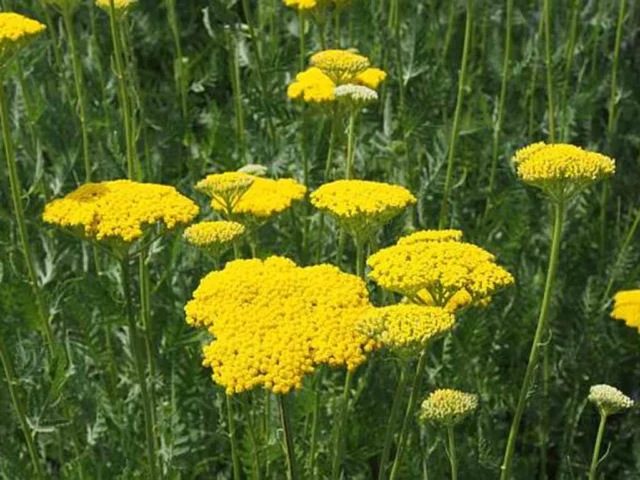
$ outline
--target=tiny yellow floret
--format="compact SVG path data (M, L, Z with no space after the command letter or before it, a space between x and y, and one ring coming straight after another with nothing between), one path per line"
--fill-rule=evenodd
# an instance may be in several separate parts
M623 320L630 328L636 328L640 333L640 289L636 290L621 291L616 294L614 298L614 305L611 313L611 317L618 320Z
M420 417L423 421L430 421L445 427L450 427L459 423L465 418L476 410L478 406L478 399L477 395L464 392L452 389L438 389L430 394L424 401L421 406Z

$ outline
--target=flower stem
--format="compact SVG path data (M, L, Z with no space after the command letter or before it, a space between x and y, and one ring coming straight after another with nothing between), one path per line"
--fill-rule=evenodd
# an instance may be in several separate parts
M531 349L528 363L520 392L516 410L512 423L502 466L501 480L506 480L510 479L513 458L517 436L525 405L533 380L538 361L540 348L543 336L546 330L550 307L557 270L563 229L565 204L561 201L555 205L555 216L551 249L545 289L536 331Z
M236 125L236 139L241 161L246 163L246 142L244 122L244 117L240 78L240 74L237 56L237 47L235 37L233 32L227 31L227 38L229 61L229 67L232 86L234 109Z
M392 444L397 423L408 381L408 375L406 362L402 362L399 380L397 384L385 433L384 440L379 469L378 480L384 480Z
M231 453L233 469L233 476L234 480L240 480L241 474L240 464L238 454L237 436L236 432L235 415L233 405L233 400L232 395L225 394L226 401L227 417L228 422L229 436L231 448Z
M297 480L297 473L293 436L289 408L287 400L283 395L277 395L282 426L285 438L285 454L287 465L287 476L288 480Z
M20 397L18 390L19 381L17 377L12 363L3 341L2 335L0 335L0 356L5 374L10 396L18 417L19 422L24 435L33 468L37 479L43 479L44 477L41 463L38 456L33 437L30 431L26 416L23 400Z
M566 52L564 78L561 97L560 99L561 105L561 116L560 137L561 141L566 141L568 134L568 116L567 112L568 104L567 98L571 72L575 53L575 45L577 34L577 29L579 14L581 10L581 0L573 0L572 5L571 23L569 37L569 41L567 45Z
M187 120L188 110L187 100L188 88L188 84L184 70L182 47L180 37L180 30L176 10L176 0L166 0L166 5L169 23L173 38L175 54L174 72L176 85L178 92L183 120Z
M345 168L345 178L348 180L353 178L353 173L355 157L355 146L356 140L355 129L357 114L355 111L351 111L348 124L348 130L346 167Z
M546 75L547 81L548 110L549 124L549 141L554 144L555 141L555 112L554 103L553 80L553 67L551 51L550 5L550 0L544 0L543 5L543 11L545 34Z
M348 371L345 378L340 413L336 429L334 431L334 453L332 465L332 480L338 480L340 477L341 466L344 454L345 444L345 438L346 427L348 420L349 398L351 383L353 375L351 371Z
M460 119L461 115L464 96L464 89L466 81L468 62L472 32L473 10L473 0L467 0L467 15L466 20L463 53L459 77L457 98L449 145L448 159L443 198L442 203L439 224L440 229L444 228L448 221L449 196L453 178L453 172L456 142L458 137Z
M448 426L447 429L448 445L448 449L449 457L451 468L451 480L457 480L458 476L456 456L455 449L455 439L454 430L453 426Z
M607 416L602 414L600 416L600 421L597 435L595 444L590 468L589 473L589 480L596 480L597 469L599 462L599 454L603 437Z
M321 400L322 374L322 370L319 370L315 376L315 395L313 408L312 412L309 457L308 461L309 465L309 470L311 478L316 478L316 465L315 461L319 419L320 415L319 413Z
M304 70L305 64L306 49L305 32L306 26L305 17L304 13L300 10L298 10L298 16L299 38L299 69L301 72Z

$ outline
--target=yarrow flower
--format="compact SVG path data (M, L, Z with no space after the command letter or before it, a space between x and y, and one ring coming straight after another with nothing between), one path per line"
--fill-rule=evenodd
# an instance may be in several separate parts
M96 5L101 8L109 12L113 3L114 8L118 13L125 12L129 8L133 6L138 0L95 0Z
M245 227L237 222L225 221L211 221L198 223L191 226L186 229L183 235L185 240L189 243L199 248L216 259L226 250L232 246L235 241L245 233Z
M352 0L284 0L284 4L288 7L298 10L304 13L318 13L322 10L329 7L333 3L337 9L345 8L343 7Z
M221 271L212 272L203 279L185 309L188 323L193 327L206 327L215 339L204 348L204 365L213 368L213 381L225 387L227 394L239 393L261 385L277 394L285 394L295 388L300 388L304 377L321 364L353 370L365 361L365 354L376 347L376 343L357 330L357 324L365 311L371 308L365 283L357 277L343 272L330 264L301 268L287 258L271 257L263 261L257 259L232 261Z
M594 152L588 151L576 146L568 144L548 144L541 142L527 146L516 152L513 160L519 177L525 182L542 189L553 199L557 201L567 200L597 180L613 175L615 171L615 161L607 156Z
M471 305L486 305L495 292L515 282L513 276L503 268L496 264L494 256L476 245L457 241L403 243L401 239L396 245L381 250L370 257L367 262L370 268L369 277L383 288L404 295L416 303L445 307L452 311Z
M478 406L478 399L477 395L463 392L458 390L450 389L438 389L430 394L424 401L421 406L420 417L423 421L430 421L445 427L451 427L459 423L476 410Z
M301 99L308 103L312 103L321 104L335 100L335 82L330 78L319 68L313 67L305 71L298 74L295 82L289 85L287 92L289 98L296 100Z
M45 30L46 26L37 21L16 13L6 12L0 12L0 61L4 61L13 55L14 53L34 39L37 35Z
M353 180L340 180L320 186L310 197L311 203L317 208L328 213L354 237L362 239L370 236L409 206L415 204L417 200L410 191L401 186L369 181Z
M334 93L336 98L352 108L360 108L366 104L374 102L378 100L378 95L375 90L365 86L348 84L349 85L341 85L335 88Z
M141 238L148 228L158 225L170 230L180 225L188 224L199 212L198 206L192 201L178 192L174 187L147 183L140 183L128 180L117 180L97 183L87 183L61 199L55 200L46 205L43 217L45 222L69 229L84 236L98 240L115 240L129 243Z
M227 213L231 212L239 200L246 192L256 179L256 177L244 172L225 172L218 174L211 174L196 184L196 189L211 197L216 204Z
M602 416L606 416L618 413L624 410L631 408L634 404L633 400L614 387L604 384L591 386L588 400L591 402L597 407Z
M614 306L611 313L611 317L618 320L623 320L630 328L636 328L640 333L640 288L639 290L619 291L614 298Z
M398 240L398 245L408 245L421 242L434 242L457 241L461 241L463 236L463 232L459 230L424 230L415 232Z
M382 346L393 350L398 349L422 349L431 341L449 331L453 328L455 321L454 315L443 308L426 306L405 303L396 305L371 309L365 315L359 324L359 329L368 336L375 340Z

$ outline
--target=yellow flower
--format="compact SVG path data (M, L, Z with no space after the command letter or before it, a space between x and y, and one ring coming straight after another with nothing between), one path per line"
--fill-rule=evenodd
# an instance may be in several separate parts
M41 23L37 21L16 13L6 12L0 12L0 60L7 58L17 50L29 42L38 34L44 31L46 27Z
M376 347L376 343L357 330L357 324L365 311L371 308L365 283L357 277L343 272L331 265L320 265L302 268L285 258L271 257L265 260L238 260L228 263L222 271L213 272L203 279L185 309L188 323L193 326L207 328L214 339L204 350L204 365L213 368L213 381L225 387L228 394L239 393L261 385L277 394L286 394L292 389L301 387L303 378L321 364L352 370L364 362L366 353Z
M568 144L547 144L540 142L528 146L516 152L513 160L519 177L525 182L542 189L556 201L563 201L570 198L592 183L615 173L615 161L607 156L595 152L587 151L579 147Z
M310 11L320 6L324 5L325 2L323 0L317 1L319 0L284 0L284 4L288 7L304 12Z
M333 80L324 73L318 68L312 67L307 70L298 74L295 82L289 85L287 92L289 98L296 100L301 98L304 102L321 104L335 100L335 95L334 90L336 86Z
M306 187L291 179L280 179L276 180L256 177L253 177L253 181L250 186L246 191L233 205L231 211L231 215L238 215L244 217L249 217L254 220L262 221L281 213L291 207L294 201L303 199L306 193ZM219 201L218 197L214 197L211 204L213 209L217 211L225 212L225 205Z
M245 227L237 222L225 221L211 221L198 223L191 226L186 229L183 236L187 242L201 249L216 259L237 240L245 231Z
M231 171L218 174L211 174L196 184L196 189L211 197L215 203L221 206L220 208L226 213L230 213L241 197L245 194L257 177L243 172L237 172Z
M87 237L103 240L114 239L132 243L143 235L146 228L161 223L168 229L189 223L198 214L199 208L194 202L180 194L175 188L163 185L139 183L128 180L117 180L98 183L90 183L83 185L62 199L55 200L46 205L43 217L45 222L78 231Z
M614 306L611 314L612 318L625 321L626 325L630 327L635 328L640 332L640 290L630 290L628 291L621 291L616 294L614 298Z
M367 57L360 55L348 50L325 50L312 55L310 62L311 66L319 68L331 78L336 83L347 83L359 74L365 71L371 65Z
M612 415L631 408L634 404L633 400L614 387L604 384L591 386L588 400L594 404L595 404L601 414L605 416Z
M359 329L384 347L392 349L422 348L432 340L451 330L456 322L453 314L443 308L437 307L422 306L405 303L396 305L372 309L366 313L363 319L359 324Z
M451 389L438 389L430 394L422 404L421 408L420 417L423 421L431 421L445 427L453 426L459 423L470 414L478 408L478 399L477 395Z
M354 77L353 81L354 83L365 86L374 90L376 90L382 82L386 79L387 75L384 71L377 68L368 68Z
M512 284L514 280L510 273L495 263L495 256L475 245L456 241L424 242L398 244L381 250L370 257L367 262L371 269L369 275L371 279L384 288L404 295L415 302L444 307L452 311L471 304L486 305L496 291Z
M407 245L422 242L433 242L456 241L461 241L463 234L463 232L459 230L424 230L415 232L398 240L398 245Z
M372 234L393 218L398 215L407 207L416 203L416 198L405 188L401 186L368 181L354 180L340 180L323 185L310 195L311 203L317 208L330 214L341 225L357 238L364 238Z
M112 2L114 7L117 12L122 12L131 7L138 1L136 0L95 0L96 5L101 8L107 11L110 11Z

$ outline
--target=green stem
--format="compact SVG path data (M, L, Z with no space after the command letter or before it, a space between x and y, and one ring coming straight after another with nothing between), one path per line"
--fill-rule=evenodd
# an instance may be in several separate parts
M616 36L614 50L614 56L612 68L612 75L610 96L609 105L609 111L607 133L607 140L609 144L609 150L611 150L616 121L616 97L618 93L618 70L624 21L625 20L626 0L620 0L619 7L619 12L616 32Z
M467 71L471 37L471 31L473 16L473 0L467 0L467 12L464 41L462 61L458 85L457 98L450 140L446 175L444 191L439 222L439 228L443 229L447 223L448 218L449 200L450 189L452 185L456 142L458 137L460 119L462 110Z
M400 377L396 388L385 433L383 446L379 470L378 480L384 480L386 472L392 444L400 412L408 381L408 375L406 362L403 362L401 366Z
M543 337L546 331L554 285L557 271L565 212L565 206L562 201L555 205L555 217L551 250L544 294L535 335L531 349L528 363L520 392L516 410L512 423L502 466L501 480L510 480L514 451L519 428L528 396L533 380L539 357L539 351Z
M600 416L600 421L595 444L591 463L589 473L589 480L596 480L597 469L599 462L599 454L605 428L607 416L602 414Z
M288 403L286 398L282 395L277 395L282 426L285 439L285 448L284 448L287 466L287 476L288 480L298 480L294 446L293 434Z
M449 12L447 22L447 30L446 30L444 42L442 50L442 59L444 63L444 61L448 53L449 48L453 34L454 29L455 15L457 6L457 2L449 2Z
M315 374L315 395L312 413L309 458L308 462L309 464L309 471L312 479L316 477L316 464L315 460L316 454L316 449L318 433L318 428L320 413L322 378L322 369Z
M451 468L451 480L457 480L458 476L457 463L456 459L455 446L455 439L454 430L453 426L447 426L448 447L448 451Z
M31 434L25 411L25 404L18 391L19 381L17 377L12 363L3 341L2 335L0 333L0 356L5 374L10 396L15 410L17 414L20 425L23 432L36 478L40 479L44 479L44 475L32 434Z
M354 239L356 250L356 274L364 280L365 280L365 257L364 259L365 253L364 246L365 242L362 239L356 238Z
M173 38L175 54L174 72L176 85L180 101L183 120L187 120L188 110L187 100L188 88L188 84L186 80L184 72L183 55L182 47L180 37L180 30L176 10L176 0L166 0L166 5L169 23Z
M233 405L233 400L232 395L225 395L226 399L227 416L231 449L231 453L233 469L233 476L234 480L240 480L241 476L240 462L239 462L236 426L235 421L235 415Z
M422 352L419 358L414 376L409 399L398 440L396 453L389 478L391 480L398 478L399 472L404 454L409 431L409 426L414 419L415 409L421 392L427 357L427 347Z
M154 479L160 478L156 462L157 462L154 434L153 414L149 396L145 369L143 357L138 344L138 334L131 290L131 277L129 263L129 258L121 259L121 265L122 283L125 296L128 326L129 326L130 346L142 399L145 428L146 446L147 451L150 477Z
M633 239L640 222L640 208L638 208L636 218L628 231L624 239L612 268L611 274L600 303L604 304L608 301L610 295L615 281L620 263L630 244Z
M305 17L304 13L300 10L298 10L298 16L299 38L299 70L302 72L305 68L306 49L305 32L306 26Z
M333 108L333 114L329 120L331 123L331 130L326 160L324 175L324 181L328 183L330 174L333 161L333 155L338 134L338 129L341 121L340 111L336 103Z
M544 0L543 5L543 9L545 41L546 71L547 85L548 108L549 126L549 141L554 144L555 141L555 111L554 104L553 81L553 67L551 51L550 6L549 7L550 0Z
M560 135L561 141L566 141L568 134L568 116L567 112L568 104L568 89L570 82L570 78L575 52L575 45L577 34L577 29L579 14L581 10L581 0L573 0L570 31L566 52L564 78L562 94L560 100L562 105L561 108L561 112L562 118Z
M232 85L232 90L236 124L236 139L242 163L246 163L246 142L244 122L244 114L243 109L239 67L237 59L237 46L233 32L227 32L227 38L229 58L229 66Z
M355 129L357 113L351 110L348 125L347 153L345 171L345 178L348 180L353 178L353 174L355 159L355 146L356 140Z
M334 452L332 464L332 480L338 480L340 477L341 466L344 454L345 446L345 440L346 426L348 421L349 399L350 388L353 375L350 370L346 374L339 417L336 429L334 435Z

